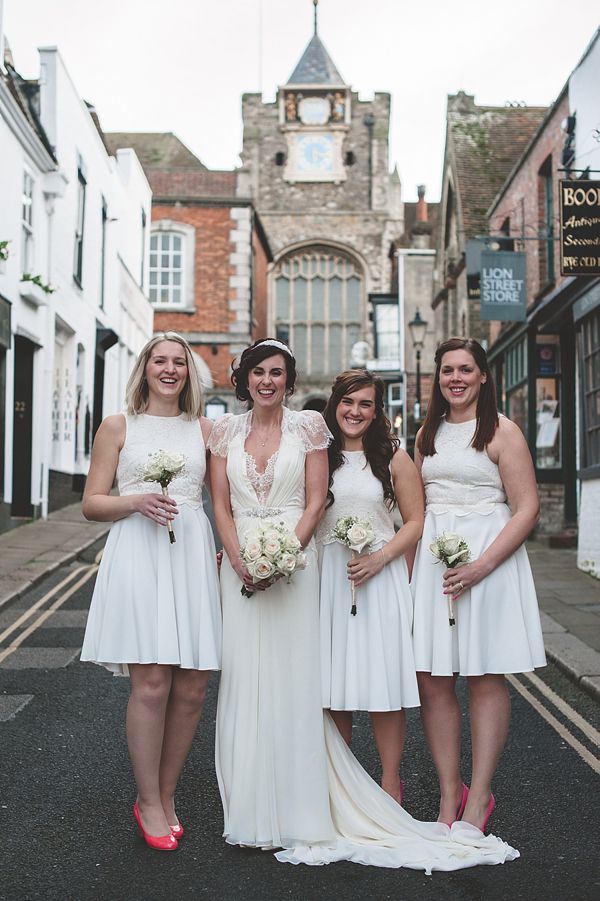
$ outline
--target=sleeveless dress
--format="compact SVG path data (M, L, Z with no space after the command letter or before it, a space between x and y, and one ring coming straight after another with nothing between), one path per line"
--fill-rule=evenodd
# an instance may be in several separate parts
M175 417L123 414L126 422L126 440L119 456L117 478L120 495L162 492L158 483L141 481L148 455L159 450L174 451L185 456L185 467L171 482L168 493L177 503L179 511L173 522L176 543L170 544L167 529L139 513L135 513L113 523L104 550L91 603L81 656L81 660L101 664L117 675L128 675L128 663L160 663L200 670L220 669L221 621L215 547L209 522L202 508L202 487L206 466L206 452L199 420L188 420L185 413Z
M357 615L350 615L351 585L347 575L347 564L352 555L351 551L335 539L333 532L338 517L353 515L360 516L370 523L376 535L372 548L376 551L394 537L393 513L384 502L383 485L373 474L362 450L343 453L344 463L334 472L332 489L335 501L325 512L317 530L317 544L319 549L322 700L323 707L338 710L390 711L420 706L412 646L412 599L404 556L389 561L382 571L356 589Z
M342 859L375 866L449 870L514 859L519 853L493 836L483 836L478 829L416 822L371 779L354 758L321 703L317 553L313 539L305 549L310 561L306 569L295 573L289 585L283 579L248 599L241 594L241 584L225 553L221 570L223 617L223 664L217 712L216 767L224 814L226 842L267 849L284 848L276 856L280 861L318 865ZM223 417L214 425L208 445L212 453L226 458L232 510L241 547L246 532L254 528L259 518L268 518L294 529L305 508L305 462L307 453L326 447L330 436L321 415L312 411L293 412L283 408L281 445L261 478L244 446L251 427L251 413Z
M422 475L426 496L426 514L423 536L416 555L412 584L414 599L413 635L416 669L436 675L473 675L525 672L546 665L544 646L534 582L525 547L520 545L516 552L478 584L457 598L454 605L456 625L449 627L446 597L443 593L444 563L438 563L428 550L429 546L443 530L455 532L465 539L471 551L471 559L476 559L489 547L511 517L497 464L490 460L486 451L478 452L470 445L477 420L452 424L444 419L439 426L435 439L436 454L425 457L422 464Z

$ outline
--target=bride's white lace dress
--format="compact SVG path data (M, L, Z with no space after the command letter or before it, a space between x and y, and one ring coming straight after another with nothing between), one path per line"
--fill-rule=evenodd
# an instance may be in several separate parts
M322 864L344 859L375 866L449 870L512 859L519 854L494 836L485 837L473 827L419 823L379 788L349 751L330 718L321 708L317 555L312 539L306 550L310 562L305 570L295 573L289 586L284 579L249 599L242 596L240 583L225 554L221 571L223 618L222 672L217 715L216 766L224 813L224 836L229 843L265 848L284 848L276 855L281 861L296 863ZM232 509L240 543L259 518L268 518L294 529L305 508L305 455L328 444L328 432L321 415L310 411L297 413L284 409L280 448L261 479L244 445L251 426L251 414L224 417L215 424L208 446L212 453L226 458Z

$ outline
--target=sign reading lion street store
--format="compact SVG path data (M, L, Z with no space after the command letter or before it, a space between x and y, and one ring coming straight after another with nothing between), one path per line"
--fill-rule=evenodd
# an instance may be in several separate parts
M560 231L561 275L584 275L595 276L600 275L600 181L581 180L573 181L563 180L559 182L560 192Z
M483 251L481 255L481 320L524 321L526 317L526 277L525 253L506 251Z

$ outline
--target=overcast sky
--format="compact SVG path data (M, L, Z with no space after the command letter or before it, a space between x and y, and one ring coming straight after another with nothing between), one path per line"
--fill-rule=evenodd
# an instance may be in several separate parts
M80 95L96 106L104 131L172 131L210 168L230 169L238 165L242 139L241 94L262 90L265 101L273 101L277 85L285 84L313 34L313 0L4 0L4 26L18 72L30 79L40 75L36 47L57 45ZM463 89L483 105L503 105L508 101L524 101L529 105L548 105L555 99L600 24L599 0L503 0L502 4L481 0L319 0L319 34L344 80L366 100L377 90L392 93L390 167L398 165L405 200L416 200L416 184L426 184L429 201L439 200L445 129L446 96Z

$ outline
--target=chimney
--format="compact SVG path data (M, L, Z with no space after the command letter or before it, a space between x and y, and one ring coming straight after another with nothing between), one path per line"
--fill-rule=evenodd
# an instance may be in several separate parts
M427 222L427 204L425 200L426 185L417 185L418 197L416 212L416 220L422 222Z

